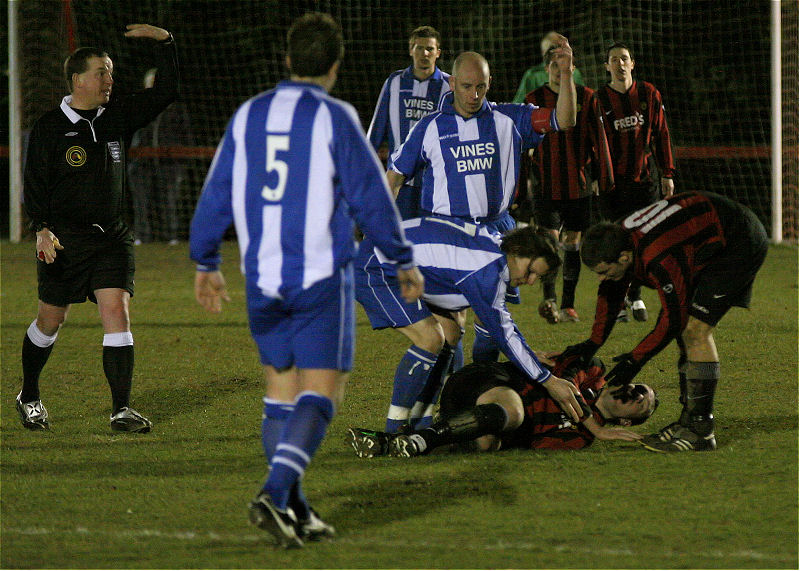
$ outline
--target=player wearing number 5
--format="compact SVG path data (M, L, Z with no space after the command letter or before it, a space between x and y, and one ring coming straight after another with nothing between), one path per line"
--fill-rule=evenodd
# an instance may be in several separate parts
M648 449L659 452L715 449L713 400L720 373L719 358L713 336L716 325L731 307L749 307L754 279L766 256L769 241L764 227L751 211L730 199L715 194L694 192L675 195L633 213L619 223L603 222L587 230L581 249L582 262L600 277L596 315L590 339L564 350L561 359L576 359L585 364L610 335L630 283L634 278L658 292L662 307L654 328L631 352L614 358L618 363L605 377L610 385L629 385L642 366L673 340L677 341L680 355L678 365L682 410L679 420L641 441Z
M228 226L235 224L246 288L250 330L258 348L266 379L262 433L263 448L270 466L267 482L250 507L250 522L272 533L285 547L301 547L304 540L333 535L333 528L321 520L306 502L299 482L322 440L342 396L354 354L355 319L352 259L354 252L354 220L388 258L396 262L403 297L410 303L423 294L423 279L413 263L411 245L406 240L382 168L363 131L353 107L328 95L336 80L344 50L341 28L328 14L310 13L297 20L289 30L286 63L292 77L272 90L253 97L235 112L219 145L192 222L190 240L191 258L198 263L195 281L196 300L209 311L218 313L227 294L220 266L219 247Z

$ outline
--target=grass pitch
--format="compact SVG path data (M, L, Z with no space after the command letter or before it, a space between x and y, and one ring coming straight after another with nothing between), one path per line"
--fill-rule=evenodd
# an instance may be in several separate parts
M184 246L144 245L137 250L137 291L131 313L137 353L132 405L155 422L152 434L120 435L109 430L110 397L101 366L102 331L94 304L74 305L41 380L42 398L50 413L50 432L29 432L20 426L13 403L21 382L20 352L23 336L36 311L34 245L2 243L2 381L0 385L2 506L0 567L5 568L445 568L495 569L500 568L798 568L798 249L773 246L758 279L751 311L733 309L714 334L723 362L716 406L718 451L659 456L632 444L600 442L581 452L510 452L484 455L434 456L409 460L356 458L344 441L347 426L382 427L395 365L408 344L394 331L373 332L359 308L357 359L345 401L305 478L304 488L314 507L339 530L339 540L289 552L273 549L264 533L248 525L245 506L263 482L265 467L260 445L262 374L247 328L242 284L233 243L227 245L225 270L233 300L218 317L203 313L192 297L193 268ZM576 304L583 322L549 326L535 314L541 292L523 288L523 305L512 310L533 348L558 349L588 336L597 280L584 267ZM662 403L654 418L638 429L650 433L678 417L677 349L671 347L647 365L637 378L656 387ZM609 363L612 356L630 349L653 326L651 322L620 324L600 354ZM645 289L644 298L654 317L658 307L655 293ZM468 355L473 334L468 330L465 344Z

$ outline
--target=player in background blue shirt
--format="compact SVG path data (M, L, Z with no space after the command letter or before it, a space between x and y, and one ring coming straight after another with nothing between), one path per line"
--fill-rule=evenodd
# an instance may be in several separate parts
M375 150L379 151L383 143L387 144L389 157L404 141L413 127L422 118L438 110L441 97L450 91L449 74L443 72L435 65L441 54L441 35L431 26L421 26L412 31L409 40L409 54L414 62L408 68L393 72L384 83L373 116L367 135ZM409 178L399 190L396 200L401 216L404 220L419 216L419 208L421 177ZM387 164L391 168L391 158Z
M287 64L291 78L274 89L251 98L236 111L217 150L192 222L190 240L191 258L197 262L195 297L204 308L216 314L227 296L224 278L219 269L219 247L228 226L235 224L245 278L250 329L264 366L266 385L262 431L263 448L270 465L268 479L250 507L250 522L270 532L284 547L301 547L303 540L334 536L334 529L319 518L306 501L299 485L306 468L322 441L341 397L353 362L355 323L352 259L354 253L353 220L395 265L405 301L412 302L423 293L423 279L413 262L411 245L407 242L381 166L351 106L328 95L336 80L343 53L342 29L328 14L310 13L297 20L287 34Z
M392 157L392 166L387 172L390 188L396 194L405 181L422 172L422 210L436 217L457 221L469 220L501 233L515 226L507 211L513 199L519 174L521 151L539 144L546 132L572 127L576 119L575 89L571 74L572 52L565 37L553 55L563 73L563 85L555 109L539 109L532 105L490 103L485 99L491 80L488 63L482 55L472 52L461 53L455 60L450 81L452 92L444 96L440 112L422 118ZM421 394L428 398L437 391L420 391L417 387L429 380L432 385L440 385L448 369L441 362L453 359L454 348L461 335L445 340L424 321L412 326L396 326L414 343L395 372L393 395L386 426L386 432L395 432L407 418L416 418L419 409L431 404L423 401L417 404L416 396ZM488 329L480 324L478 318L475 325L475 343L473 347L473 361L496 360L499 350ZM360 269L370 252L362 244L356 267ZM462 311L458 316L458 324L463 328L465 316Z

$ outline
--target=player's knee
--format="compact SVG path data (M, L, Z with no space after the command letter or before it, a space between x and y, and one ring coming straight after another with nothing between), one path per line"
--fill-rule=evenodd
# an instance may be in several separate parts
M407 335L415 345L431 353L438 354L443 348L445 341L445 334L441 327L436 326L435 322L423 324L419 323L414 325L412 329L406 332Z
M504 409L506 416L506 421L502 431L507 432L517 429L522 423L524 419L524 410L522 401L518 393L509 387L499 386L501 387L495 387L481 394L476 401L477 405L493 403L499 405Z
M40 308L36 320L36 327L44 334L48 336L55 335L66 320L67 313L67 309L55 308L54 309Z

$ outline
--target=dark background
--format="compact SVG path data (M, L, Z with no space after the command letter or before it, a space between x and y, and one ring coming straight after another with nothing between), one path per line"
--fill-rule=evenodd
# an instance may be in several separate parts
M74 45L94 45L107 49L115 64L115 91L137 88L148 65L147 43L122 38L126 23L148 22L171 30L176 38L181 65L182 99L188 107L197 147L215 147L233 110L251 95L270 88L286 75L283 63L286 30L296 17L309 10L329 11L343 26L347 51L333 95L353 103L367 127L380 89L389 72L409 66L407 34L418 25L432 25L441 33L443 53L439 66L448 72L455 55L464 50L480 51L489 60L493 77L489 100L510 101L525 70L539 61L539 40L551 28L568 35L586 83L594 89L608 80L603 64L607 47L616 40L629 44L636 62L635 77L653 83L662 93L677 159L676 190L709 190L726 194L751 206L766 225L770 225L769 102L770 74L770 1L753 2L608 0L600 2L503 0L499 2L455 1L294 1L290 7L278 1L144 0L135 3L83 0L71 3L72 17L66 16L62 0L28 0L18 5L22 34L24 130L66 94L60 69L72 36ZM785 234L796 238L797 159L797 1L783 2L783 72L785 176ZM182 207L185 229L211 159L186 159L191 171L183 190ZM7 159L1 159L0 169L7 169ZM7 219L7 198L2 211Z

